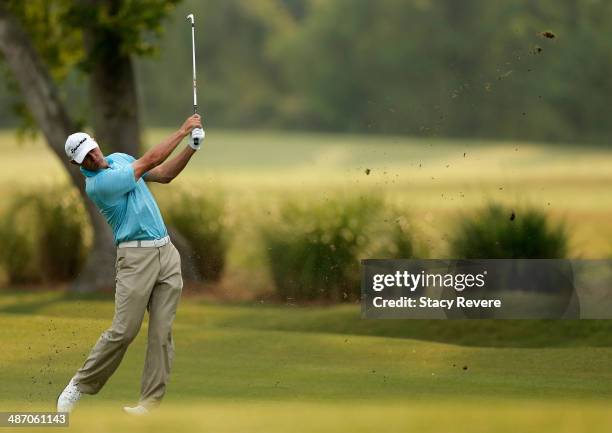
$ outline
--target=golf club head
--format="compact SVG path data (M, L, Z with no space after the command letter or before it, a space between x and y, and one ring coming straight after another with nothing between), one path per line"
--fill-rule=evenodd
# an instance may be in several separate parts
M191 24L194 25L194 15L193 13L186 15L186 21L190 21Z

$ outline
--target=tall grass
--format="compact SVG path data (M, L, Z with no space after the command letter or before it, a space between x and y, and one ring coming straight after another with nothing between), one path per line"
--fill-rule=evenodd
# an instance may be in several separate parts
M520 259L563 258L567 256L568 248L568 239L565 228L562 224L553 224L542 211L535 209L525 209L515 212L511 209L496 204L492 204L473 215L467 215L460 218L455 234L450 238L450 254L455 258L479 259Z
M86 257L89 234L87 216L79 195L76 190L55 187L41 190L34 193L20 193L11 201L0 218L0 235L3 241L3 247L0 251L0 261L9 283L16 284L66 281L76 277Z
M34 259L34 249L32 237L25 228L18 223L19 220L14 213L15 206L10 206L8 210L0 218L0 237L2 240L2 246L0 249L0 263L9 284L19 284L39 282L41 276Z
M76 190L54 187L32 192L17 193L0 216L0 237L2 241L0 252L0 264L8 284L29 284L58 282L71 280L77 275L84 262L92 234L81 199ZM223 206L220 200L200 195L183 192L173 195L167 203L167 220L188 240L194 254L193 260L201 275L209 281L219 281L225 267L228 242L227 231L223 223Z
M321 300L334 301L347 301L359 298L360 288L359 260L364 258L377 257L411 257L413 253L412 237L394 221L390 224L384 208L384 200L372 196L368 197L342 197L316 204L300 202L289 202L282 207L275 222L262 228L261 233L265 250L277 293L283 299L299 301Z
M225 269L229 239L227 227L224 221L224 206L221 198L190 191L183 191L166 198L162 201L167 224L177 229L189 243L194 253L193 259L198 270L203 278L208 281L215 282L220 280Z

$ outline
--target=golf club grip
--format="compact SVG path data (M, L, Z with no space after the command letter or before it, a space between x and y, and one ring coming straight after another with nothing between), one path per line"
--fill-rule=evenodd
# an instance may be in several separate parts
M195 137L193 140L194 145L198 146L200 143L200 142L199 138ZM194 114L198 114L198 106L196 105L194 105Z

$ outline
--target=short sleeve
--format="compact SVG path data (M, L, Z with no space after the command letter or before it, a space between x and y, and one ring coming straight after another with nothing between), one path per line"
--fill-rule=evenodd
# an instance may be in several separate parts
M131 163L137 160L133 157L134 156L127 154L123 153L119 155L122 155L127 162Z
M112 202L116 200L121 196L126 194L135 188L137 183L135 178L133 165L129 164L119 168L106 170L103 175L96 176L94 189L96 194L105 202Z
M132 156L128 154L124 153L117 152L112 154L109 156L115 160L116 160L120 159L128 163L131 163L137 160Z

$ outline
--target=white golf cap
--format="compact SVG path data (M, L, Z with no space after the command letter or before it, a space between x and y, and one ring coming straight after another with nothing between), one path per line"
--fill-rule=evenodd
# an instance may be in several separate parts
M70 135L67 139L65 145L65 151L69 159L81 164L86 155L93 149L99 147L97 143L86 133L82 132L78 132Z

